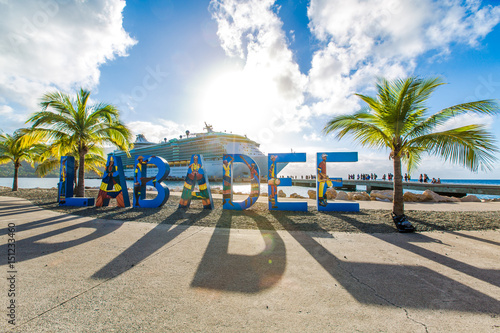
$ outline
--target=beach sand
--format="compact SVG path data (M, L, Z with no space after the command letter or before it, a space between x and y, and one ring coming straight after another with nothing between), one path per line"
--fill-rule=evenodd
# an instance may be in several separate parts
M434 211L438 211L442 212L449 211L471 212L492 211L500 211L500 201L486 201L484 202L405 202L405 210ZM360 209L377 210L382 209L392 211L392 202L376 201L353 201L331 200L328 202L334 202L359 203ZM308 202L308 206L312 206L316 207L316 200L310 199L301 199L279 198L279 201L287 202L294 201ZM259 202L267 204L267 197L259 197L258 203ZM247 196L233 196L238 200L244 200ZM215 194L213 198L222 198L222 195Z
M190 209L178 209L180 193L171 193L170 198L163 207L150 209L109 207L59 207L57 203L57 191L53 189L21 189L14 193L8 188L0 188L0 196L10 196L24 198L45 209L53 210L61 213L105 219L142 222L147 223L245 229L293 230L327 232L339 231L346 232L385 233L397 232L391 219L392 203L375 201L357 201L360 205L360 212L317 212L315 200L280 198L280 201L307 201L309 206L308 212L268 211L267 197L260 197L257 203L245 211L230 211L222 209L222 195L213 194L215 208L211 210L203 210L200 201L192 201ZM405 203L405 213L418 231L444 231L500 229L500 202L468 203ZM86 197L97 197L97 190L86 190ZM247 196L235 196L233 200L243 199ZM116 204L112 199L111 204Z

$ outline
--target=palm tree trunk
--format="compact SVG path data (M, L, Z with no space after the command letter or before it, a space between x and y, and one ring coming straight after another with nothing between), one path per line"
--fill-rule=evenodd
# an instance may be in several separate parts
M393 189L394 189L393 196L393 213L398 216L403 215L404 213L404 209L403 186L402 182L401 163L401 158L398 154L394 154L393 163L394 168L394 172Z
M73 192L76 193L78 178L78 163L75 163L74 175L73 186Z
M75 196L78 197L84 197L85 195L85 190L84 175L85 177L84 170L84 165L85 153L81 152L79 155L79 161L78 178L78 182Z
M21 164L19 162L15 161L14 164L15 169L13 183L12 191L18 191L18 170Z

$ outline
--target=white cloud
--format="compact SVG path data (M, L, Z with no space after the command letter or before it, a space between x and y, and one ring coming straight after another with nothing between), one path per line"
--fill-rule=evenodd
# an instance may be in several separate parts
M12 114L14 110L9 106L7 105L0 105L0 116L7 116Z
M98 84L100 75L99 66L117 56L126 56L128 48L136 43L122 27L124 1L114 0L63 1L51 0L28 0L24 1L3 1L0 5L0 95L8 97L10 103L17 103L33 111L39 97L50 88L54 88L66 91L79 85L91 88Z
M16 113L14 109L8 105L0 105L0 117L3 121L7 120L11 120L17 122L23 122L26 120L25 119L24 115L17 113ZM16 128L10 128L9 126L8 130L9 132L13 132ZM6 130L5 127L4 130Z
M322 138L320 137L315 133L311 133L310 135L305 134L303 135L303 139L307 141L318 141L318 142L322 141Z
M203 100L205 114L221 114L218 123L240 130L250 127L262 126L263 120L268 120L258 140L265 142L278 132L299 131L308 126L308 121L311 116L327 115L352 112L360 107L359 99L353 93L372 90L375 76L383 76L389 78L401 77L412 74L421 55L438 56L449 53L450 44L460 43L475 46L500 21L500 7L484 6L477 0L462 1L454 0L443 1L377 0L370 1L312 0L308 9L309 27L322 46L313 54L310 72L305 75L301 73L286 40L282 22L274 10L275 0L212 0L210 7L212 14L218 25L218 34L222 47L229 56L239 59L242 63L235 78L220 80L206 91L211 100ZM245 122L241 123L242 114L254 116L245 118Z
M500 7L485 6L480 9L480 1L471 0L465 2L456 0L440 1L423 0L418 2L407 0L376 0L370 1L312 0L308 11L311 31L325 46L314 54L309 75L309 93L320 100L311 108L314 114L348 113L358 108L358 100L351 94L365 90L372 84L376 75L390 78L408 75L415 69L418 57L430 51L438 54L447 54L451 44L458 43L476 46L479 40L488 34L500 20Z
M205 113L213 115L217 112L222 113L219 122L229 121L233 130L238 131L250 128L257 129L264 125L258 140L262 141L278 132L297 131L308 124L304 121L310 114L309 108L304 105L304 94L308 78L301 73L297 64L293 59L293 54L287 43L280 19L273 10L274 0L253 0L247 1L225 0L212 0L210 8L213 16L218 24L218 35L222 46L228 55L241 59L243 65L224 80L217 79L209 90L208 99L203 102ZM234 116L234 110L239 111ZM235 119L230 119L232 113ZM240 122L243 116L244 122Z
M134 135L140 134L144 134L147 140L151 142L160 142L164 140L165 137L168 140L175 138L179 138L180 135L185 136L185 131L190 127L167 120L163 119L158 119L157 123L153 123L144 121L134 121L126 124L131 130Z
M436 131L443 131L465 126L473 124L477 124L482 125L487 129L491 129L493 121L493 117L488 115L468 114L464 114L452 118L445 123L437 127L436 126Z

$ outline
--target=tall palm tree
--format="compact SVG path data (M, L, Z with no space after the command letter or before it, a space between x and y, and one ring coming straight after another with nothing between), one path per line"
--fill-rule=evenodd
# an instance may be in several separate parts
M37 132L43 133L54 142L64 142L73 146L78 157L77 161L79 166L85 165L85 157L94 147L98 147L105 143L111 143L123 150L128 151L130 147L131 131L120 121L118 108L110 104L103 103L89 104L90 91L80 89L75 98L60 92L46 93L42 98L40 104L42 110L32 115L27 122L32 124L32 129ZM78 167L78 181L75 193L76 197L83 197L85 190L84 180L85 174L85 167Z
M498 104L492 100L487 100L465 103L449 107L429 116L426 102L437 87L443 84L440 78L424 79L412 77L391 81L379 79L377 83L377 96L373 97L357 94L368 105L354 114L337 116L328 121L323 130L325 134L337 132L336 138L340 139L349 134L363 146L390 149L389 158L393 160L394 174L394 187L393 212L396 221L404 221L404 206L401 165L402 161L407 163L407 169L410 173L419 163L424 152L463 166L475 172L479 169L491 169L491 163L497 159L493 154L498 151L494 144L494 137L481 125L473 124L450 129L446 129L441 126L454 117L467 113L492 115L499 112Z
M43 143L43 137L34 133L29 132L24 129L16 130L12 135L5 133L0 133L0 164L11 162L14 162L14 175L12 191L18 191L18 171L23 160L29 163L33 166L42 152L44 147Z

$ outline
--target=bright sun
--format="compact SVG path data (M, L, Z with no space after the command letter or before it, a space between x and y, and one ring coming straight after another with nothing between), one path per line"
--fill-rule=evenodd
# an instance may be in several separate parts
M272 107L275 96L274 87L266 78L265 73L238 71L232 71L219 74L209 81L200 102L200 108L203 119L209 122L213 122L219 129L221 125L228 130L236 130L242 126L237 126L243 119L247 119L244 125L248 127L253 125L251 118L253 119L263 117Z

